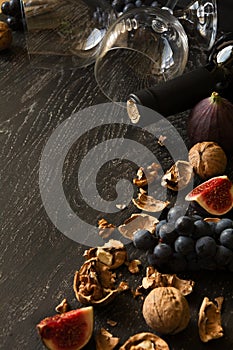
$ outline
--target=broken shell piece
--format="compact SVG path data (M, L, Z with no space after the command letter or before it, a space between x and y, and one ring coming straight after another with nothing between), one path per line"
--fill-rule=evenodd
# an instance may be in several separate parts
M168 345L163 339L156 335L152 333L146 332L141 332L143 333L139 333L132 336L121 346L119 350L156 350L169 350L169 346Z
M56 306L55 311L59 313L64 313L70 310L70 307L68 303L66 298L64 298L60 304Z
M152 163L151 165L146 168L140 167L137 172L137 177L133 179L133 183L137 186L139 187L143 187L151 183L158 178L158 169L160 169L161 168L159 164L155 163Z
M222 219L215 217L211 218L213 217L206 217L208 218L204 218L204 221L209 222L215 222L216 223Z
M139 268L140 264L141 266L141 261L136 259L133 260L129 262L126 262L126 264L128 267L129 272L133 274L135 274L139 272L140 271Z
M164 175L162 178L161 185L170 189L176 191L180 190L186 187L190 182L193 176L193 168L190 163L186 161L178 160Z
M121 241L110 239L108 243L107 241L103 246L99 247L91 248L88 250L84 251L84 256L87 260L96 257L103 263L108 266L109 266L110 269L115 269L124 264L127 259L127 252L125 247Z
M87 260L81 267L80 270L75 272L73 287L76 297L78 301L85 305L95 305L106 304L113 300L116 295L119 291L114 285L115 283L115 274L113 274L108 266L99 261L98 257Z
M144 214L132 214L123 224L118 227L119 232L125 237L132 240L133 240L134 233L140 229L144 229L150 231L148 232L154 233L156 228L156 226L159 221L158 219L150 215Z
M159 212L161 211L171 203L168 201L162 201L154 198L154 197L144 194L146 193L141 192L137 194L139 195L138 196L135 200L134 197L132 200L135 206L138 208L147 212Z
M200 338L203 342L207 342L210 340L219 338L223 336L223 329L221 325L221 309L224 298L223 297L219 297L215 298L215 303L209 301L208 297L205 297L200 308L199 315L198 323L199 333Z
M174 287L180 291L182 295L186 296L192 292L195 282L191 280L185 280L178 278L176 274L163 274L159 272L151 266L147 268L146 273L146 277L143 278L142 283L142 287L145 289L153 289L159 287Z
M113 350L119 342L119 338L115 337L113 337L113 335L105 329L103 328L101 328L101 329L97 334L95 338L96 346L96 350Z
M108 222L106 219L103 218L98 221L99 235L100 236L103 238L109 238L112 234L116 228L116 226Z

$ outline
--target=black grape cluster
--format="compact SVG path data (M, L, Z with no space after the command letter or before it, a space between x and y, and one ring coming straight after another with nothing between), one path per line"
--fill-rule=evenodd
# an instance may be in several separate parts
M135 233L133 241L136 248L147 251L148 264L153 266L159 270L169 270L175 272L183 271L212 270L228 270L233 272L233 221L228 218L223 218L217 222L210 221L206 221L201 217L197 215L189 216L183 215L183 208L176 206L169 210L166 219L160 221L156 227L156 232L152 235L148 230L139 230Z

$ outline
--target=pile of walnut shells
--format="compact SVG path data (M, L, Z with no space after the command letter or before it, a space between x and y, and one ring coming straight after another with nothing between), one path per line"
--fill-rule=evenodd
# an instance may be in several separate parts
M161 335L166 334L175 334L182 331L188 326L190 319L190 309L186 296L192 293L195 283L191 280L184 280L179 278L174 274L169 274L161 273L151 266L148 266L146 270L146 276L143 277L141 283L134 294L134 297L139 296L143 298L142 314L147 325L151 328L152 332L147 331L133 335L118 349L121 350L169 350L169 346L157 333ZM141 263L137 260L129 262L125 246L120 242L115 240L111 240L101 247L91 248L85 251L84 256L86 260L79 270L75 272L74 283L74 289L77 299L84 305L102 306L110 302L116 297L119 292L130 289L127 282L120 282L117 288L115 285L116 269L125 264L133 274L139 270L130 270L133 265L136 266ZM223 336L223 329L221 325L221 306L223 301L222 297L216 298L216 304L212 302L206 297L204 299L199 312L199 318L198 323L200 338L203 342L208 342L209 340L219 338ZM102 328L96 335L96 350L114 350L121 340ZM111 324L114 326L114 320Z

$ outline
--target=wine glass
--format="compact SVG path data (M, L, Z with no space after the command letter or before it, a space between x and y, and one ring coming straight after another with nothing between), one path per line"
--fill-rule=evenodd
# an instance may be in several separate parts
M133 9L120 16L108 29L101 44L101 48L95 64L95 78L101 90L111 101L118 102L126 101L127 97L130 92L142 89L149 86L154 85L162 81L170 79L182 74L186 65L188 56L188 38L182 26L177 18L170 13L167 9L143 7L137 9Z
M186 8L182 9L174 9L173 13L180 21L184 27L187 34L189 38L189 43L196 47L201 48L208 51L213 47L216 37L217 31L217 5L216 0L193 0ZM174 3L178 3L175 0Z
M64 68L84 67L92 64L95 60L99 52L100 44L106 32L106 29L116 16L112 8L108 2L103 0L21 0L21 5L24 21L27 46L30 60L36 67L50 68L55 67L59 69Z

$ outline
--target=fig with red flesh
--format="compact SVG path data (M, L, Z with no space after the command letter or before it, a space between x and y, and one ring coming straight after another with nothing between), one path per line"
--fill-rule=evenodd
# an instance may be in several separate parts
M83 348L89 341L92 335L94 319L93 314L93 307L90 306L70 311L50 317L44 319L37 325L37 329L41 337L43 342L48 349L53 350L78 350Z
M209 213L215 215L223 215L231 210L233 206L233 184L226 175L214 177L204 182L198 186L194 188L191 192L186 195L185 199L188 201L195 201Z
M193 145L199 142L208 141L212 141L216 142L223 148L226 153L231 152L233 149L232 134L233 136L233 104L226 99L221 97L217 92L213 92L210 97L204 99L197 103L191 111L189 116L187 130L189 139L192 145Z

